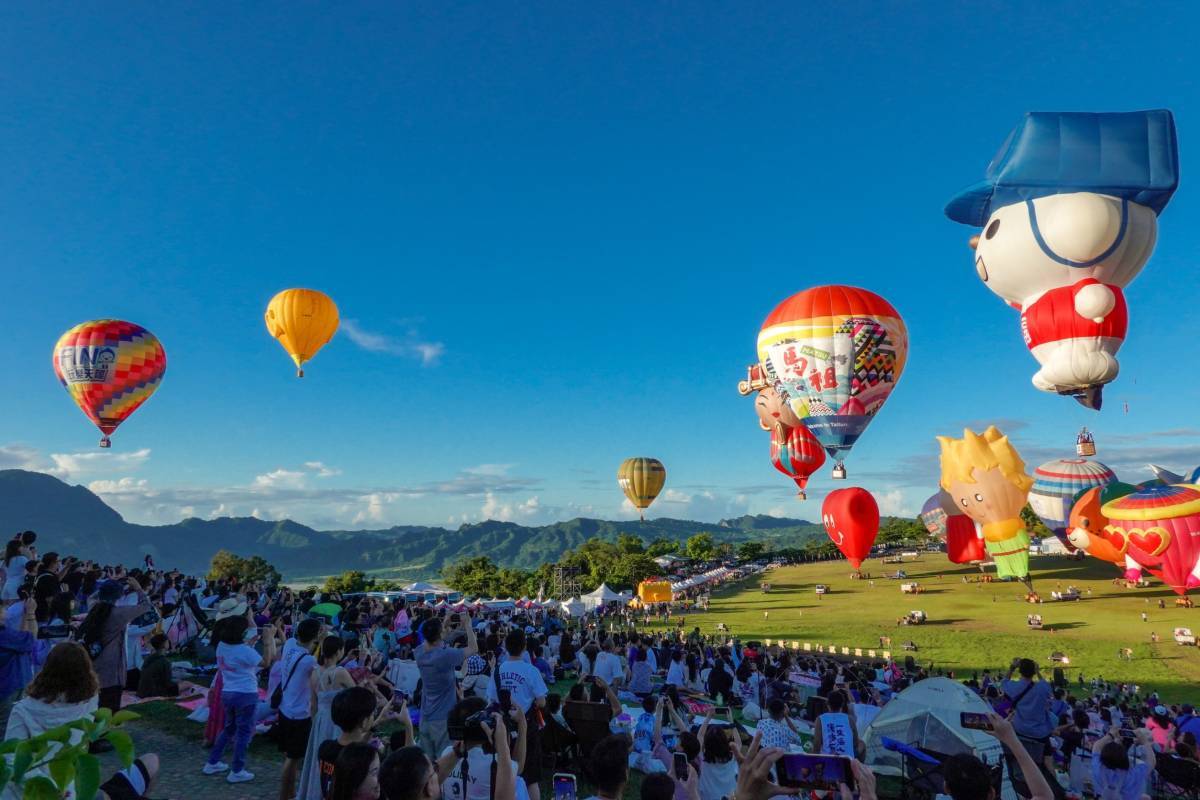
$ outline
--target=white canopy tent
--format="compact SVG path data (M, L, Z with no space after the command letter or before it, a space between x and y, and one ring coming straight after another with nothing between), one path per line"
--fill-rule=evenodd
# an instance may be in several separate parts
M564 614L574 617L581 616L587 610L581 598L577 597L566 601L562 601L559 605Z
M446 587L438 586L423 581L419 581L410 584L404 587L404 591L415 592L446 592L449 590Z
M994 764L1003 758L1002 748L998 740L985 732L962 728L959 715L965 711L987 713L992 710L978 695L958 682L941 676L918 682L901 692L885 705L863 734L866 751L866 763L879 773L898 775L902 773L902 754L884 748L883 737L949 755L966 752L973 753L989 764ZM1003 800L1013 800L1016 796L1006 776L1003 787Z
M597 589L590 593L585 594L580 599L588 611L593 610L602 606L610 602L621 602L623 598L620 594L612 590L606 583L602 583Z

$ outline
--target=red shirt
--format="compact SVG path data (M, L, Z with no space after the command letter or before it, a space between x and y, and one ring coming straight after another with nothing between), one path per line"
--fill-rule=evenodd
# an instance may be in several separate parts
M1127 332L1128 322L1127 306L1121 288L1107 285L1115 296L1115 306L1103 320L1098 323L1077 313L1074 304L1075 295L1086 286L1100 284L1094 279L1086 278L1070 286L1051 289L1021 313L1022 330L1027 346L1031 349L1041 344L1071 339L1094 338L1112 338L1123 341Z

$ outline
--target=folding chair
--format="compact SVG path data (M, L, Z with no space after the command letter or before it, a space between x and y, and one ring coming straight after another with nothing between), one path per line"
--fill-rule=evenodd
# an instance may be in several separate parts
M1200 763L1172 755L1158 755L1155 772L1155 787L1157 796L1171 800L1197 800L1200 796Z

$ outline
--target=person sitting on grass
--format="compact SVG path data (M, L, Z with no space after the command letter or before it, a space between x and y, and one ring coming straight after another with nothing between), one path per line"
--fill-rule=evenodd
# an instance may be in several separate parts
M597 793L587 800L622 800L629 777L628 757L631 749L631 740L626 734L613 734L597 742L593 749L588 762L588 772Z
M1141 800L1148 797L1146 790L1149 778L1157 763L1152 734L1145 728L1138 729L1135 734L1139 748L1141 760L1136 763L1130 762L1130 753L1123 742L1119 727L1115 726L1093 744L1092 781L1095 793L1100 800Z
M173 679L171 662L165 653L169 641L164 634L156 634L149 639L152 652L143 663L140 674L137 693L141 698L158 697L178 697L181 688Z
M507 726L514 724L518 733L511 755L507 760L515 780L514 794L507 795L516 800L530 800L526 782L519 777L526 759L526 717L518 708L509 715L506 725L500 725L498 713L493 715L493 725L467 724L467 720L487 708L487 701L473 697L462 700L453 707L448 718L448 729L463 737L442 753L442 757L453 756L452 766L443 779L442 795L451 800L489 800L492 796L492 766L504 760L496 729L503 731L504 751L508 750ZM497 769L495 798L501 798L500 775Z
M701 765L699 780L699 793L701 800L719 800L733 795L736 785L739 766L742 756L736 730L726 726L714 727L710 725L714 709L710 709L697 735L702 744Z

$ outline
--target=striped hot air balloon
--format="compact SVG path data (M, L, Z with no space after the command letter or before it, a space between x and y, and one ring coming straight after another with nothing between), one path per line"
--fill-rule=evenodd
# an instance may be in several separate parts
M165 350L154 335L137 324L113 319L100 319L82 323L71 328L60 337L54 348L53 367L55 374L82 411L104 434L99 446L107 448L111 445L110 435L151 396L161 383L166 367Z
M627 498L639 511L639 515L644 521L644 510L650 506L661 491L665 483L666 473L664 465L657 459L645 457L633 457L625 460L620 466L617 473L618 483Z
M804 425L788 428L780 424L772 428L770 450L771 460L776 469L791 478L798 486L798 498L806 499L805 489L809 477L822 467L826 459L825 453L820 443Z
M908 349L907 329L898 312L885 299L865 289L833 285L811 288L785 299L768 315L761 328L757 343L758 356L769 381L774 385L795 413L836 462L833 477L845 478L844 457L888 399L905 366Z
M1100 462L1082 458L1049 460L1034 470L1034 482L1029 494L1030 506L1046 526L1071 550L1075 549L1067 537L1070 515L1075 499L1081 492L1094 487L1104 487L1118 479L1110 468Z

